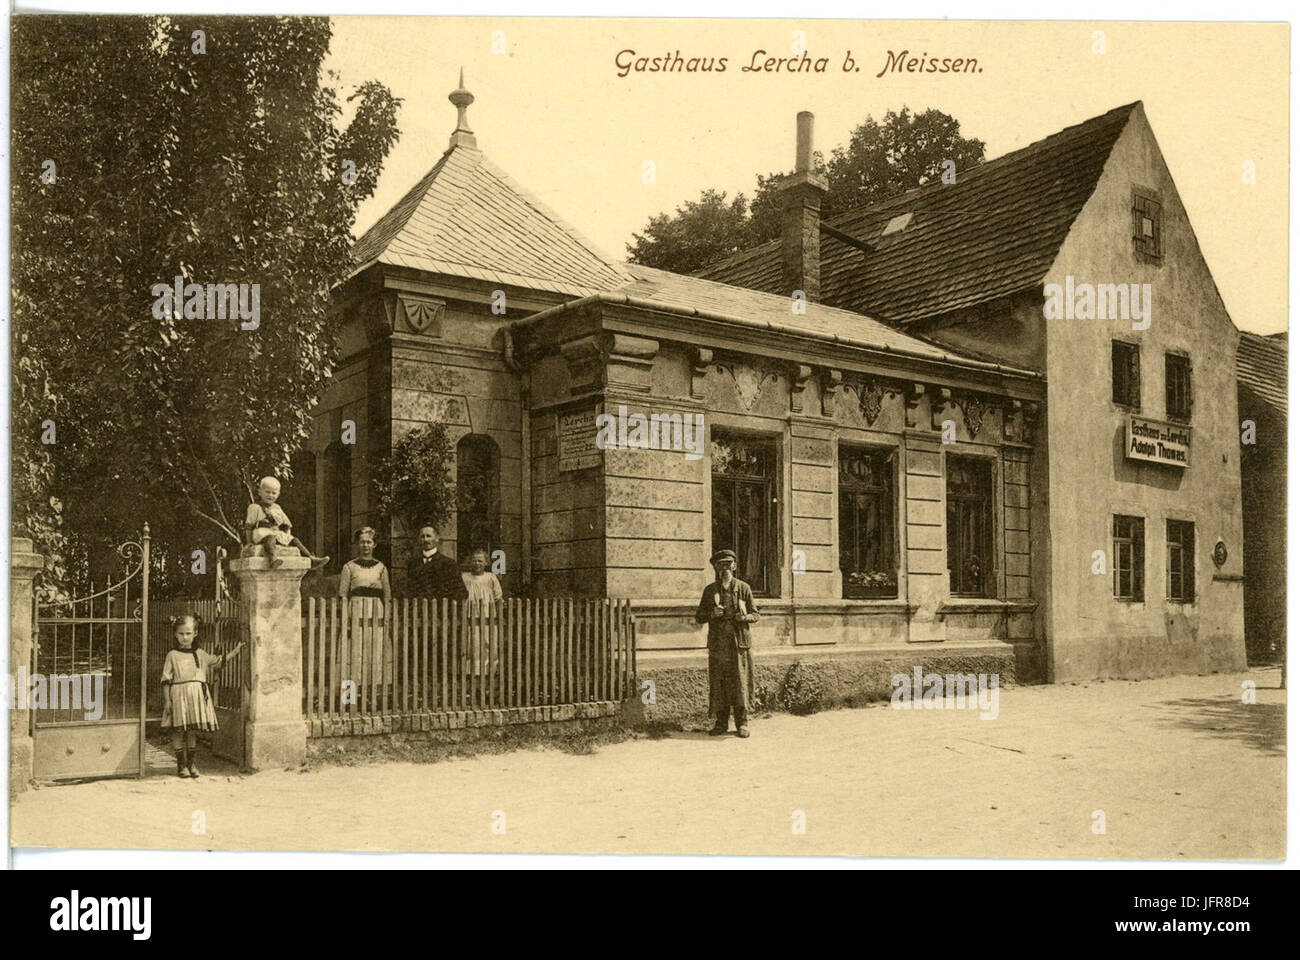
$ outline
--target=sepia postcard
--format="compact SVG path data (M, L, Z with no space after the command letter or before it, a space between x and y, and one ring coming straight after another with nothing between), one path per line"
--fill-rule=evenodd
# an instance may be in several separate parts
M9 843L11 848L1279 862L1286 856L1286 526L1290 32L1287 23L18 15L10 19Z

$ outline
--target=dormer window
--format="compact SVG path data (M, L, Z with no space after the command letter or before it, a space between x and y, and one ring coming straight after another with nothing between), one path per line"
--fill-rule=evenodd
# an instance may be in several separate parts
M901 232L909 226L913 218L913 214L909 212L893 217L886 225L881 235L882 237Z
M1133 241L1135 253L1141 261L1151 263L1160 263L1162 258L1162 223L1160 202L1150 195L1135 192L1133 199Z

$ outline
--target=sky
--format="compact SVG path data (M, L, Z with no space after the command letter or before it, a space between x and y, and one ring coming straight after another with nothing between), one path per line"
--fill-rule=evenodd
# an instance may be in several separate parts
M347 88L377 78L404 100L399 117L401 136L385 163L376 195L359 210L358 235L396 202L439 158L455 125L455 109L447 100L462 67L475 100L468 113L481 150L604 252L621 261L634 231L709 188L752 193L755 176L793 168L795 117L800 109L814 112L816 147L829 154L863 118L906 106L915 111L935 107L959 119L963 136L982 138L990 159L1125 103L1141 99L1228 311L1239 328L1268 333L1286 329L1288 244L1289 32L1286 24L766 20L572 19L337 17L328 64ZM675 55L728 60L726 72L630 72L620 78L619 62ZM890 52L977 61L976 70L954 73L881 72ZM826 72L742 71L749 64L791 55L800 33L810 60L826 59ZM653 183L645 183L646 162L653 163ZM1245 182L1246 162L1253 164L1253 183Z

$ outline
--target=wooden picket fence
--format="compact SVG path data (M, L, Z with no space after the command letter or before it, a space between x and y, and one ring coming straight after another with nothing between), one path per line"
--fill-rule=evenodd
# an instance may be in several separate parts
M628 600L585 598L512 598L489 605L464 601L395 598L387 609L378 598L304 598L304 714L309 721L551 706L619 701L631 695L635 674L635 623Z

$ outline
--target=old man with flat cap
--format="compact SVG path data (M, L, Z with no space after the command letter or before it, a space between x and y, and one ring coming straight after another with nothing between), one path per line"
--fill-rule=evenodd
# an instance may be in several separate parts
M729 716L734 710L737 737L748 737L750 733L747 723L753 697L753 688L750 625L759 619L750 586L736 577L736 554L731 550L719 550L711 558L717 578L705 588L696 615L697 623L708 624L709 711L716 721L710 735L722 735L727 732Z

